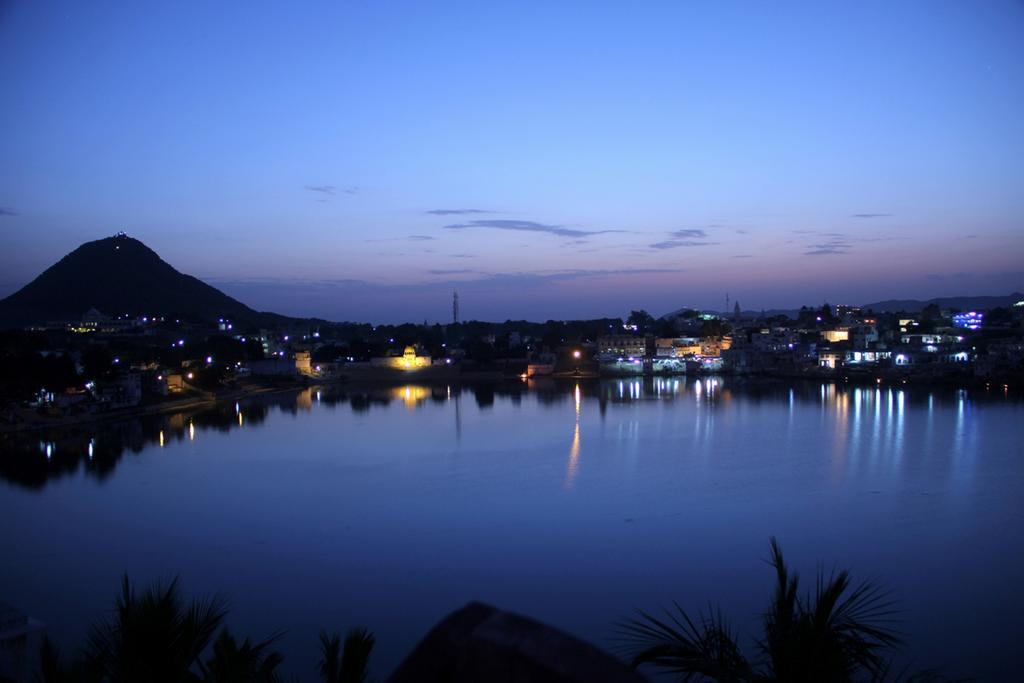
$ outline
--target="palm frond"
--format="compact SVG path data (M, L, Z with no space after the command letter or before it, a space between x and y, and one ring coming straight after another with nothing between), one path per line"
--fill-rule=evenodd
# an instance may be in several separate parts
M375 643L375 636L365 628L358 627L351 630L346 636L342 652L339 675L339 683L365 683L369 675L369 659Z
M736 638L720 611L710 609L695 622L678 604L674 604L674 611L666 610L664 618L659 618L641 610L637 611L637 617L621 622L619 631L630 665L635 668L647 664L655 666L667 672L679 675L681 681L713 680L725 683L752 680L753 672L737 643Z

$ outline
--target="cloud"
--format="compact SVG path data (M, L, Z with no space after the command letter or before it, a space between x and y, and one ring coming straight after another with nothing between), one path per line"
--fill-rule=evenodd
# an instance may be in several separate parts
M893 214L885 213L857 213L850 216L856 218L868 219L886 217L891 217Z
M0 207L0 216L15 216L19 215L13 208L9 207Z
M719 244L717 242L705 241L683 240L667 240L648 245L651 249L664 250L685 247L695 247Z
M490 285L515 288L525 288L542 286L556 282L560 282L591 278L595 278L628 275L681 273L684 269L674 268L626 268L622 269L579 269L552 271L518 272L503 272L481 273L481 277L473 279L467 282L482 285Z
M706 231L702 229L679 229L669 233L671 237L679 239L685 239L694 238L703 239L707 237Z
M706 241L708 235L706 231L702 229L679 229L674 231L669 232L670 239L658 242L648 245L650 249L663 250L685 247L697 247L718 244L718 242Z
M853 237L845 233L839 232L811 231L793 231L800 234L811 234L826 238L823 242L807 245L804 255L832 255L849 253L855 243L871 243L889 241L895 238L885 235L878 235L866 237Z
M568 228L560 225L550 225L531 221L515 220L474 220L467 223L447 225L446 229L458 230L469 229L489 229L543 233L567 237L583 237L600 234L624 232L620 230L605 230L591 231Z
M444 275L465 274L477 272L470 269L432 269L427 271L430 275Z
M459 215L482 214L494 213L493 211L474 209L435 209L433 210L426 211L427 214L439 216Z
M306 185L305 189L310 191L333 196L339 191L345 194L354 195L359 192L359 188L354 186L343 188L339 188L334 185Z
M846 254L852 246L844 240L835 239L824 243L818 244L808 245L808 251L803 252L806 255L831 255Z
M414 241L430 241L435 239L434 237L427 235L421 235L415 234L413 235L409 235L407 239Z

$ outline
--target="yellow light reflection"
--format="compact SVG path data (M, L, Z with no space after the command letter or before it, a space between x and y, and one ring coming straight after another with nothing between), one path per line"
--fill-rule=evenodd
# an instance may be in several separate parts
M190 441L194 440L195 438L195 429L194 424L191 420L189 423L189 437Z
M159 436L159 446L162 448L165 444L165 440L164 431L160 429Z
M243 426L243 414L240 410L237 415L238 422L238 426L241 427Z
M393 398L400 400L403 402L407 409L412 410L416 409L418 405L426 400L430 397L430 392L428 388L423 386L408 385L394 389L392 394Z

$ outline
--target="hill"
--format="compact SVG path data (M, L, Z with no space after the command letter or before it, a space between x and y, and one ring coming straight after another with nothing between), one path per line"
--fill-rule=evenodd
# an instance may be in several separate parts
M77 320L88 310L94 308L108 315L146 315L171 317L197 321L215 320L221 317L256 325L288 320L284 316L258 312L194 277L179 272L139 240L120 234L113 237L85 243L64 257L19 291L0 301L0 327L15 327L61 320Z
M924 301L910 299L906 300L889 300L862 305L863 310L872 310L876 312L901 312L916 313L933 304L937 305L940 309L977 310L987 310L998 307L1008 307L1019 301L1024 300L1024 294L1017 292L1002 296L963 296L935 298Z

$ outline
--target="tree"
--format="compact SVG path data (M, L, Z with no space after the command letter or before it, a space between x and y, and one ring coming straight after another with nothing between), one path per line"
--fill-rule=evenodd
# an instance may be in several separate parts
M330 635L326 632L321 632L320 637L322 658L318 670L324 683L365 683L368 678L369 659L375 643L375 636L364 628L355 628L348 633L342 646L340 635L336 633Z
M280 654L269 650L270 646L279 636L275 636L253 645L247 637L240 646L229 632L224 628L213 645L211 657L205 662L198 663L203 683L276 683L281 680L276 670L284 659Z
M699 333L702 338L715 337L721 337L729 334L732 328L728 323L719 319L711 319L703 321Z
M654 317L645 310L632 310L626 321L627 326L636 326L636 331L642 335L653 329L655 321Z
M95 673L97 679L114 683L145 681L152 683L179 683L190 680L190 670L210 642L226 615L226 608L222 599L218 596L185 604L179 593L177 577L165 586L159 584L137 596L126 574L122 580L122 590L117 600L114 620L96 625L89 636L86 653L86 666Z
M650 664L677 675L682 682L706 680L733 683L752 681L819 682L844 682L862 679L883 680L890 672L886 654L902 643L889 625L892 610L885 594L870 581L853 586L846 570L826 576L819 572L813 595L799 596L799 576L789 571L777 541L772 537L770 562L776 574L774 595L763 617L763 635L756 645L763 658L762 666L754 666L743 653L735 635L720 612L708 612L694 621L676 604L675 611L660 619L641 611L638 617L625 622L622 627L632 666Z
M113 358L107 347L96 345L90 345L82 354L81 359L85 378L93 380L106 378L113 373Z

